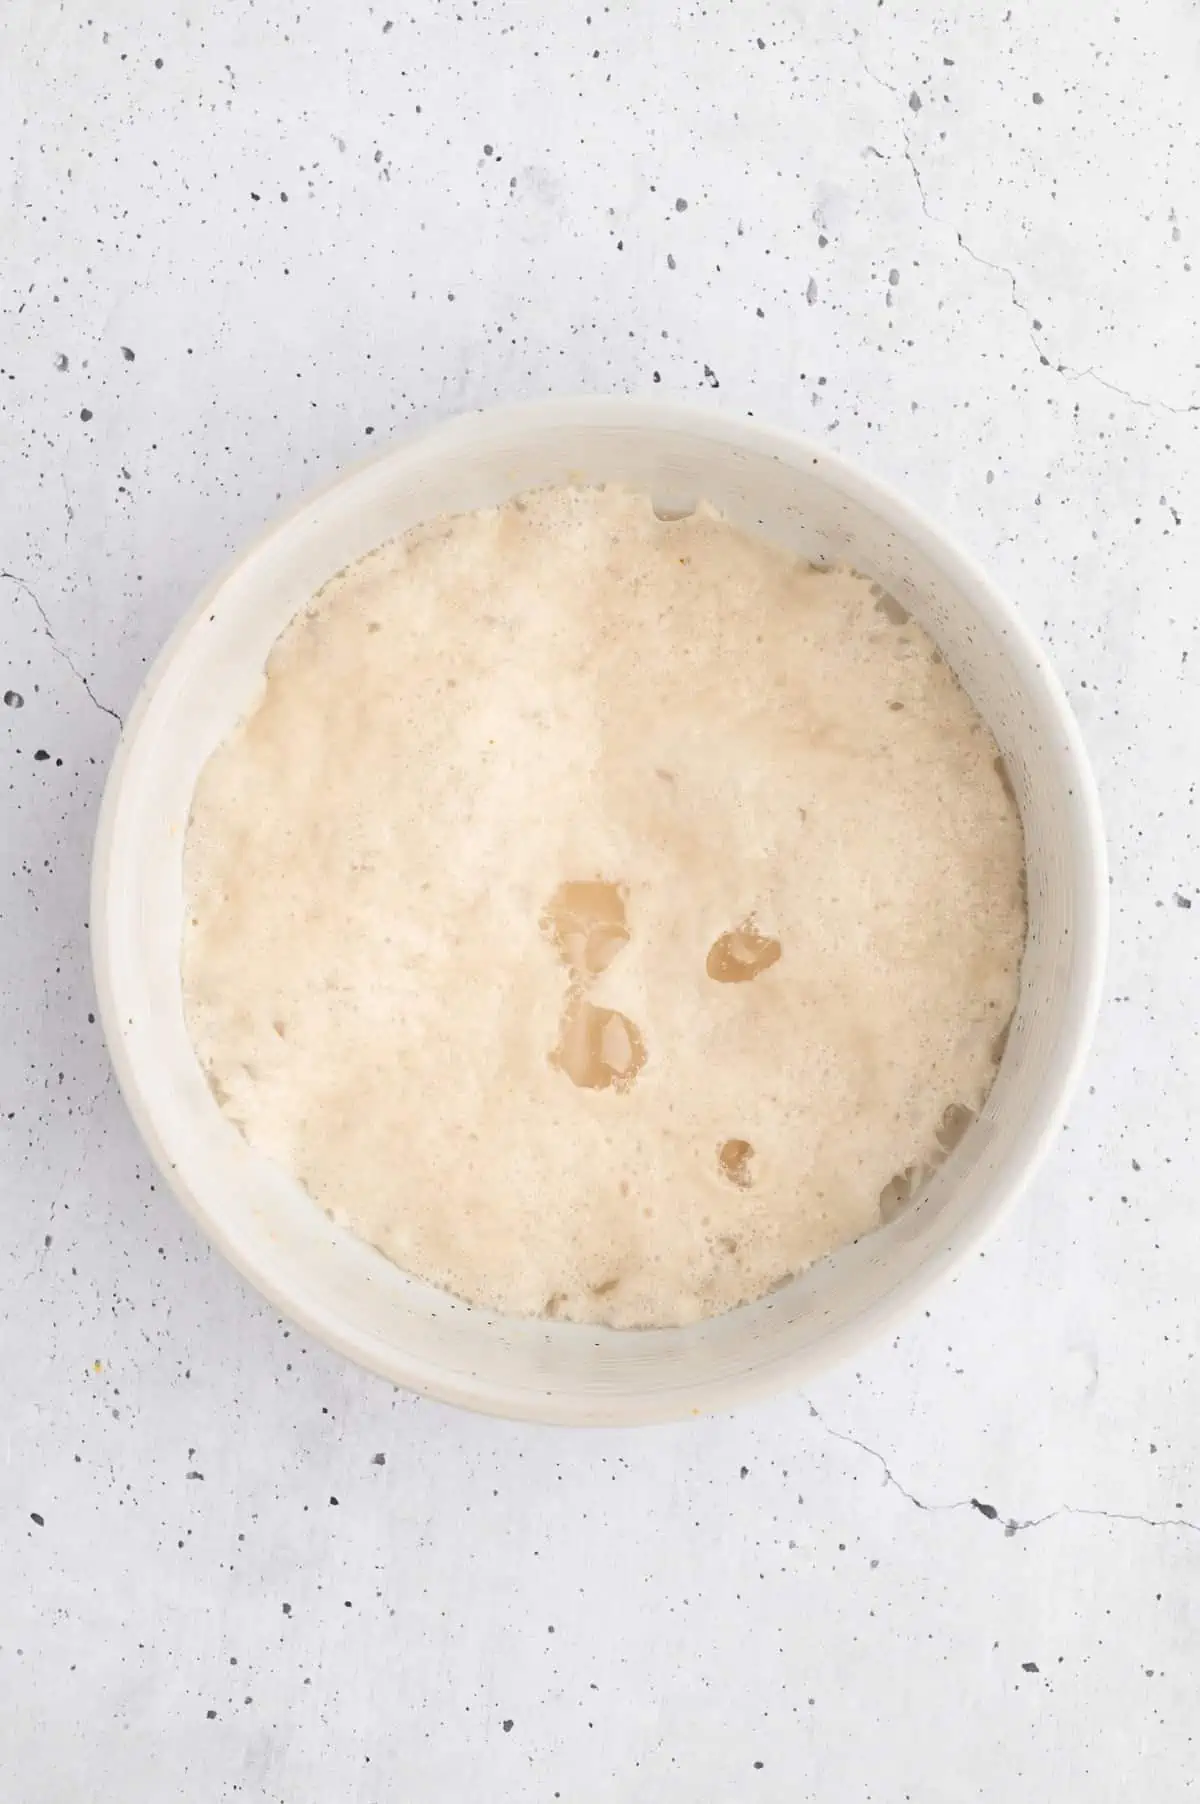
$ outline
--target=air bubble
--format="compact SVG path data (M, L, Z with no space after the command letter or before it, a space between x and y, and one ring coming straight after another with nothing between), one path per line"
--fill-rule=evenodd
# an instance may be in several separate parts
M565 1073L579 1088L626 1090L632 1085L646 1060L645 1044L635 1023L619 1011L593 1005L584 994L595 978L605 971L629 940L623 886L600 879L567 881L560 885L540 921L543 932L554 942L572 977L557 1047L549 1054L551 1064Z
M645 1047L639 1030L629 1018L620 1012L591 1004L577 988L572 992L563 1019L559 1044L550 1055L550 1062L580 1087L594 1089L614 1088L619 1091L630 1088L646 1061Z
M623 890L620 885L602 880L568 881L560 885L541 920L543 932L555 942L563 962L578 976L596 976L604 971L629 939Z
M906 625L910 618L909 612L892 596L880 589L876 595L875 608L891 623L898 626Z
M739 1188L749 1188L753 1181L751 1166L754 1155L754 1147L746 1139L734 1138L724 1142L719 1149L718 1160L722 1175Z
M901 1173L896 1174L879 1193L879 1211L881 1223L885 1224L897 1218L910 1205L920 1179L919 1167L909 1166Z
M939 1146L948 1154L959 1144L976 1117L974 1111L960 1104L951 1104L946 1108L936 1135Z
M706 963L707 975L715 981L722 983L739 983L751 981L777 962L783 954L779 940L760 934L749 919L739 927L720 936L710 949Z

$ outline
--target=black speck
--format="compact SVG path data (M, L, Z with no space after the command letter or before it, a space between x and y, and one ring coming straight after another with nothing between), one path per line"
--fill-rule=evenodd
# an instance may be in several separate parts
M187 1480L204 1482L204 1474L197 1469L188 1470L185 1476Z
M501 1726L504 1733L510 1733L514 1727L513 1719L504 1719Z
M64 353L57 353L54 358L54 368L60 372L65 372L69 370L69 357Z
M89 408L85 407L80 410L80 417L82 421L89 422L93 417L93 411Z
M760 50L765 49L765 40L759 36L756 40L756 45Z
M705 382L711 387L715 389L720 387L719 380L711 367L705 364L703 372Z
M11 708L18 709L24 707L24 698L20 693L10 689L5 692L3 699L5 705Z
M217 1713L215 1709L210 1708L206 1712L206 1718L210 1721L216 1719Z
M286 203L288 200L288 195L286 191L280 191L280 201Z
M1174 900L1177 907L1190 910L1193 904L1191 899L1177 892L1174 894Z
M765 317L764 310L759 306L756 310L756 317L760 318L760 319Z
M386 1456L382 1451L374 1455L371 1463L382 1468L386 1463Z
M655 370L652 374L652 379L655 384L661 383L661 373Z
M31 1519L38 1527L44 1527L44 1518L39 1512L33 1511L31 1514Z
M288 1602L284 1602L282 1605L282 1613L286 1616L290 1616L292 1613L292 1605Z
M971 1507L991 1522L998 1518L998 1511L995 1506L983 1502L975 1498L971 1498Z
M135 359L135 354L132 348L124 345L120 347L123 359L128 362L133 362Z
M491 158L494 154L494 146L489 143L485 143L483 147L484 155Z
M753 1770L762 1770L764 1763L760 1760L753 1761Z
M329 1502L330 1506L339 1506L339 1500L336 1495L330 1495Z
M35 761L40 762L48 761L50 755L47 750L39 748L34 754Z
M680 197L675 200L675 210L681 213L687 210L689 202L684 198Z
M746 1465L741 1466L739 1476L744 1480L748 1475L749 1469Z
M676 260L673 254L668 253L667 260L668 269L673 270L677 267Z
M1141 1168L1139 1161L1132 1159L1131 1162L1132 1169L1136 1172L1140 1172Z
M1038 105L1042 105L1044 102L1044 97L1040 92L1034 91L1032 98L1033 104Z
M155 60L154 65L156 69L162 69L164 65L163 58L158 56Z
M390 18L383 23L382 30L385 35L392 31L394 23Z
M260 194L254 191L250 191L250 198L254 201L258 202L261 198Z
M1022 1662L1022 1670L1028 1673L1039 1673L1039 1668L1036 1662L1030 1661Z
M922 108L922 102L920 96L915 89L910 94L908 102L909 107L914 113L918 113Z

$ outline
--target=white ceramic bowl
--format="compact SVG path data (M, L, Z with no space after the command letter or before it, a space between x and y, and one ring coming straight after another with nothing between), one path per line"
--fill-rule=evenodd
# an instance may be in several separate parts
M1041 649L983 573L906 502L824 449L786 432L654 400L557 400L458 418L394 445L303 503L262 535L194 604L162 652L126 724L105 794L96 846L92 916L96 984L112 1057L130 1109L169 1184L224 1253L277 1307L322 1340L398 1384L458 1404L513 1417L582 1424L647 1422L713 1410L806 1379L886 1327L983 1238L1025 1184L1054 1137L1085 1054L1102 981L1107 895L1102 823L1079 731ZM540 484L615 481L649 492L661 506L683 507L704 497L738 524L817 562L847 560L904 604L931 633L990 725L1011 772L1026 831L1030 925L1020 1000L1000 1073L980 1118L910 1209L888 1226L827 1258L768 1298L690 1328L633 1332L499 1318L415 1281L326 1217L295 1182L251 1149L215 1106L188 1039L181 1003L182 846L194 785L203 763L257 696L271 643L324 579L372 548L432 515L480 508Z

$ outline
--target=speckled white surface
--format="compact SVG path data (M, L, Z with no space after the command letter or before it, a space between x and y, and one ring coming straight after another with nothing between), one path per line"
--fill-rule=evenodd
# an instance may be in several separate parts
M1200 757L1197 122L1200 21L1180 0L1112 10L818 0L690 10L483 4L164 7L9 0L0 17L0 205L5 225L0 353L0 681L2 745L0 1354L6 1378L0 1475L0 1796L17 1804L96 1800L662 1799L1091 1801L1191 1795L1200 1650L1200 1232L1191 1119L1200 1090L1200 860L1193 798ZM803 1397L685 1428L580 1437L474 1420L408 1399L298 1339L207 1250L149 1171L112 1082L92 1011L85 932L89 844L104 767L146 663L199 583L276 508L392 432L461 407L566 389L637 390L661 386L812 431L901 485L983 557L1054 650L1093 751L1111 830L1115 923L1111 987L1086 1087L1055 1160L1000 1240L896 1339Z

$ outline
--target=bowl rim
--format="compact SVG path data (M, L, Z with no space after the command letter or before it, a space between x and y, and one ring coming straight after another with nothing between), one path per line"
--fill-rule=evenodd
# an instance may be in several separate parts
M125 719L104 786L94 839L89 912L93 975L104 1038L127 1107L167 1186L215 1247L267 1303L322 1343L394 1384L445 1403L498 1417L564 1425L640 1425L690 1418L796 1388L890 1330L950 1271L978 1249L1015 1205L1047 1157L1080 1081L1102 999L1109 924L1107 849L1098 791L1084 740L1060 680L1038 639L979 563L894 486L799 432L671 397L579 394L470 410L415 427L352 462L281 511L223 565L177 621L156 656ZM1074 779L1071 794L1079 836L1073 980L1059 1040L1058 1076L1039 1096L1002 1184L995 1184L955 1234L866 1308L807 1347L763 1360L731 1376L636 1395L581 1397L431 1369L426 1361L380 1344L277 1284L271 1270L243 1257L173 1166L143 1097L121 1023L108 952L114 840L125 772L144 717L170 667L224 585L269 543L372 467L441 448L447 455L470 445L484 419L493 434L567 424L600 428L619 416L624 426L713 436L730 445L791 464L809 463L838 490L877 515L944 570L974 608L1013 643L1025 674L1036 673Z

